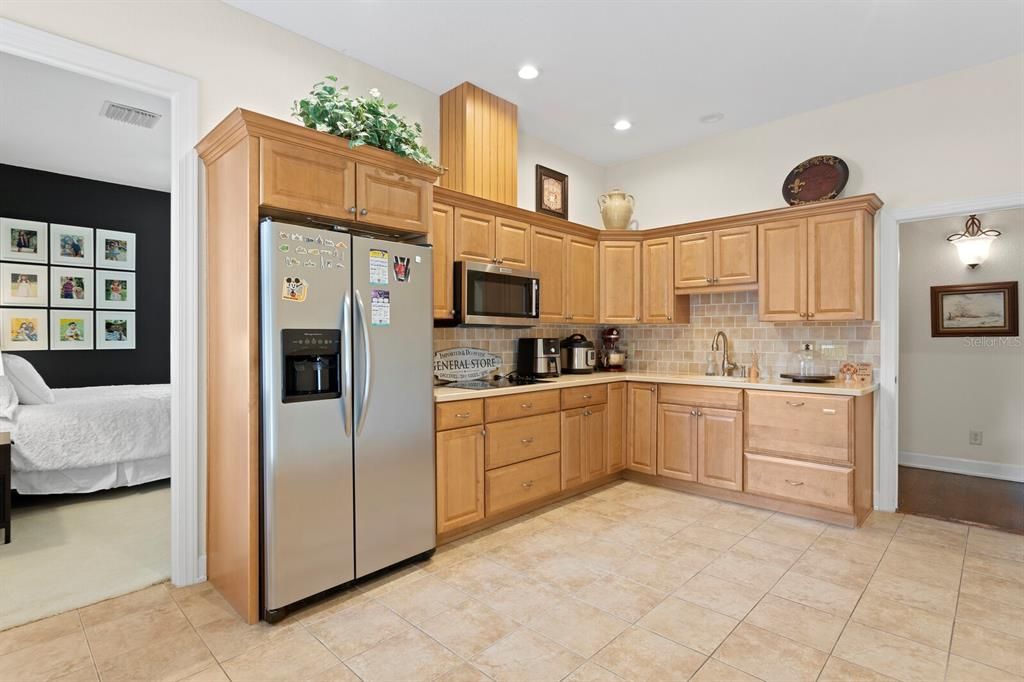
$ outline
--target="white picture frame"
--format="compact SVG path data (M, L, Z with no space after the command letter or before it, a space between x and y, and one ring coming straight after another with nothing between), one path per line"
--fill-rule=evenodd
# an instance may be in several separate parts
M134 272L112 270L95 270L95 308L102 309L134 310L136 306L136 277Z
M48 288L47 267L43 265L16 263L0 263L0 305L7 306L30 307L45 307L48 303Z
M51 224L49 229L50 245L50 263L56 265L64 265L76 267L92 267L94 263L94 228L55 224Z
M92 308L94 301L94 288L95 284L93 270L89 269L58 266L51 266L50 271L50 305L54 307L67 308ZM70 297L66 297L69 293Z
M135 349L136 327L135 312L124 311L96 310L95 315L95 349L113 349L130 350ZM122 338L109 338L114 334L119 334Z
M128 232L102 229L97 229L95 233L95 249L96 255L95 262L96 268L105 268L121 270L136 270L136 234Z
M53 331L50 335L50 350L58 351L69 350L92 350L94 346L93 337L95 331L94 320L94 314L92 310L71 309L50 309L49 327Z
M32 221L9 218L0 218L0 259L10 261L46 263L48 259L48 224L44 222Z
M43 308L3 308L0 312L0 324L2 328L0 332L0 348L4 351L31 351L48 349L48 311Z

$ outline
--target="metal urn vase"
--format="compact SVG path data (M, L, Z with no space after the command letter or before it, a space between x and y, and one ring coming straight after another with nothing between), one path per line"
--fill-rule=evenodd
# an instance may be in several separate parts
M615 188L598 197L598 203L605 229L610 230L617 230L638 229L638 222L631 220L635 205L635 198L621 189Z

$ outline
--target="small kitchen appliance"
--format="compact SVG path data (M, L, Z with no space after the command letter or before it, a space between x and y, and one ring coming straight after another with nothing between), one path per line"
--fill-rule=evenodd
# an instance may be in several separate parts
M828 366L820 354L814 350L812 344L804 343L800 351L793 353L787 363L787 372L779 374L781 378L791 380L797 383L822 383L834 380L835 376L828 370Z
M602 349L600 358L602 371L625 371L626 351L620 346L621 340L621 331L617 328L607 328L602 333Z
M579 374L592 373L596 365L596 352L593 342L587 340L584 335L576 333L561 341L561 356L562 372L566 374Z
M516 374L521 377L558 377L561 368L559 353L559 344L557 338L520 338L517 343Z

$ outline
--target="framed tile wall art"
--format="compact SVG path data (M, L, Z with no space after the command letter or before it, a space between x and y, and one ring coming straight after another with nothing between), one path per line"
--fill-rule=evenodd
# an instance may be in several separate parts
M11 261L46 263L48 256L48 223L8 218L0 218L0 260Z
M0 313L0 349L7 351L21 351L48 350L48 311L44 309L30 309L4 308Z
M119 309L134 310L136 298L136 284L134 272L95 270L96 309Z
M94 265L94 254L93 250L94 232L92 228L63 225L50 224L50 263L56 265L65 265L81 267L85 266L90 267Z
M50 309L49 327L51 331L50 340L50 350L93 350L94 314L92 310L60 309Z
M111 311L97 310L95 314L95 348L100 349L135 349L135 313L124 311Z
M94 303L94 277L92 269L52 266L50 270L50 305L71 308L92 308Z
M96 229L96 258L95 263L97 268L105 268L125 270L134 270L136 258L135 237L134 233L101 229Z
M0 289L0 304L7 306L46 306L48 301L47 296L47 269L45 265L39 265L15 263L1 263L0 268L0 281L3 285Z

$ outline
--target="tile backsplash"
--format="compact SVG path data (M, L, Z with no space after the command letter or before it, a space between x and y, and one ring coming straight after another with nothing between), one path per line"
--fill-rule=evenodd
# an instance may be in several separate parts
M785 370L791 354L799 350L804 342L813 342L817 351L823 351L823 345L832 344L831 357L824 360L834 372L841 361L870 362L877 369L880 364L880 335L878 321L798 322L763 322L758 319L756 291L731 293L690 295L691 319L687 325L633 325L621 327L624 345L628 354L627 369L644 372L704 374L712 341L718 329L728 335L731 360L749 367L754 351L758 353L762 376L776 376ZM523 336L564 338L573 333L582 333L600 349L600 331L609 325L576 326L568 325L542 325L530 329L480 328L435 328L433 338L435 351L461 346L481 348L502 356L502 373L515 369L515 340ZM721 352L716 354L717 363L721 361Z

